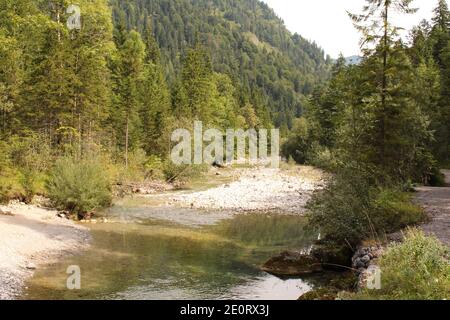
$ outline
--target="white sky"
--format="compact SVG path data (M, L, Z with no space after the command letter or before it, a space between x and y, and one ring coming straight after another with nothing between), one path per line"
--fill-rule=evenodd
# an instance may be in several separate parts
M359 13L365 3L365 0L262 0L275 10L275 11L284 21L288 29L292 32L296 32L307 39L315 41L327 54L336 59L341 52L346 56L358 55L360 53L359 46L360 34L355 30L351 21L346 12L347 10L353 13ZM437 0L414 0L412 7L420 9L415 15L403 15L398 17L396 25L400 26L409 30L423 19L431 20L432 14L432 10L437 4Z

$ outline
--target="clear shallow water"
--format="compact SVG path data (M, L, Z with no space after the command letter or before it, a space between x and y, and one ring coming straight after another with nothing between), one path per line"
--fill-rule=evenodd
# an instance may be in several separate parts
M304 219L296 216L274 216L254 214L233 216L223 212L202 212L186 209L178 209L148 206L143 203L124 204L113 208L105 214L111 222L89 225L93 239L91 247L87 250L74 256L66 257L57 263L38 270L28 284L24 299L296 299L314 285L316 280L287 279L283 280L260 271L258 267L274 254L286 249L308 248L314 236L303 229ZM79 265L81 270L81 290L66 290L67 267L71 265Z

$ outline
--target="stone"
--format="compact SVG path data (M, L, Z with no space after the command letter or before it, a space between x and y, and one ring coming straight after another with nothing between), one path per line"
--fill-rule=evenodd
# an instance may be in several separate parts
M312 256L303 254L296 252L292 252L286 251L270 259L260 268L264 271L277 276L296 276L312 274L322 272L322 267L320 261Z
M10 211L2 211L0 208L0 215L9 216L14 216L14 214Z
M311 251L311 255L322 263L323 268L327 270L340 271L345 270L352 265L352 250L347 246L338 246L334 243L329 243L325 241L317 241L313 247Z
M32 262L28 263L26 266L25 265L26 269L30 270L34 270L36 269L36 265L33 263Z
M366 266L366 262L365 264L361 259L362 258L357 258L354 264L354 266L358 269L363 268Z

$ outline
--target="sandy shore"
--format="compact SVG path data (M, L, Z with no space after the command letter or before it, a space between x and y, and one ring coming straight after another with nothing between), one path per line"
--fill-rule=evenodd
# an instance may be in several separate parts
M26 279L32 276L34 270L45 264L50 263L63 255L73 253L88 246L89 234L87 229L67 219L58 217L55 211L17 203L6 206L0 206L0 299L16 299L22 294Z
M207 209L224 210L236 212L251 212L300 214L304 212L305 206L314 191L321 188L325 185L321 171L310 167L303 167L297 166L290 170L266 168L262 167L258 168L244 169L240 172L240 177L235 181L209 190L186 194L177 195L172 198L169 204L182 207L188 207L200 209Z

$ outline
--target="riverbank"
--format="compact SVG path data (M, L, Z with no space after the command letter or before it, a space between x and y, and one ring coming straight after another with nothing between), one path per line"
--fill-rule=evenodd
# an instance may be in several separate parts
M35 270L44 265L52 262L65 255L74 253L87 247L90 239L88 230L72 221L57 215L57 211L14 202L7 206L0 206L0 299L17 299L22 294L25 281L32 276Z
M293 166L289 168L277 169L262 167L235 169L233 174L238 177L235 181L228 183L203 191L181 194L171 197L168 204L172 206L181 207L188 207L196 209L207 209L232 211L238 213L252 212L267 213L300 214L304 212L307 203L315 191L324 187L325 183L323 172L315 168L304 166ZM220 169L216 174L221 175Z

